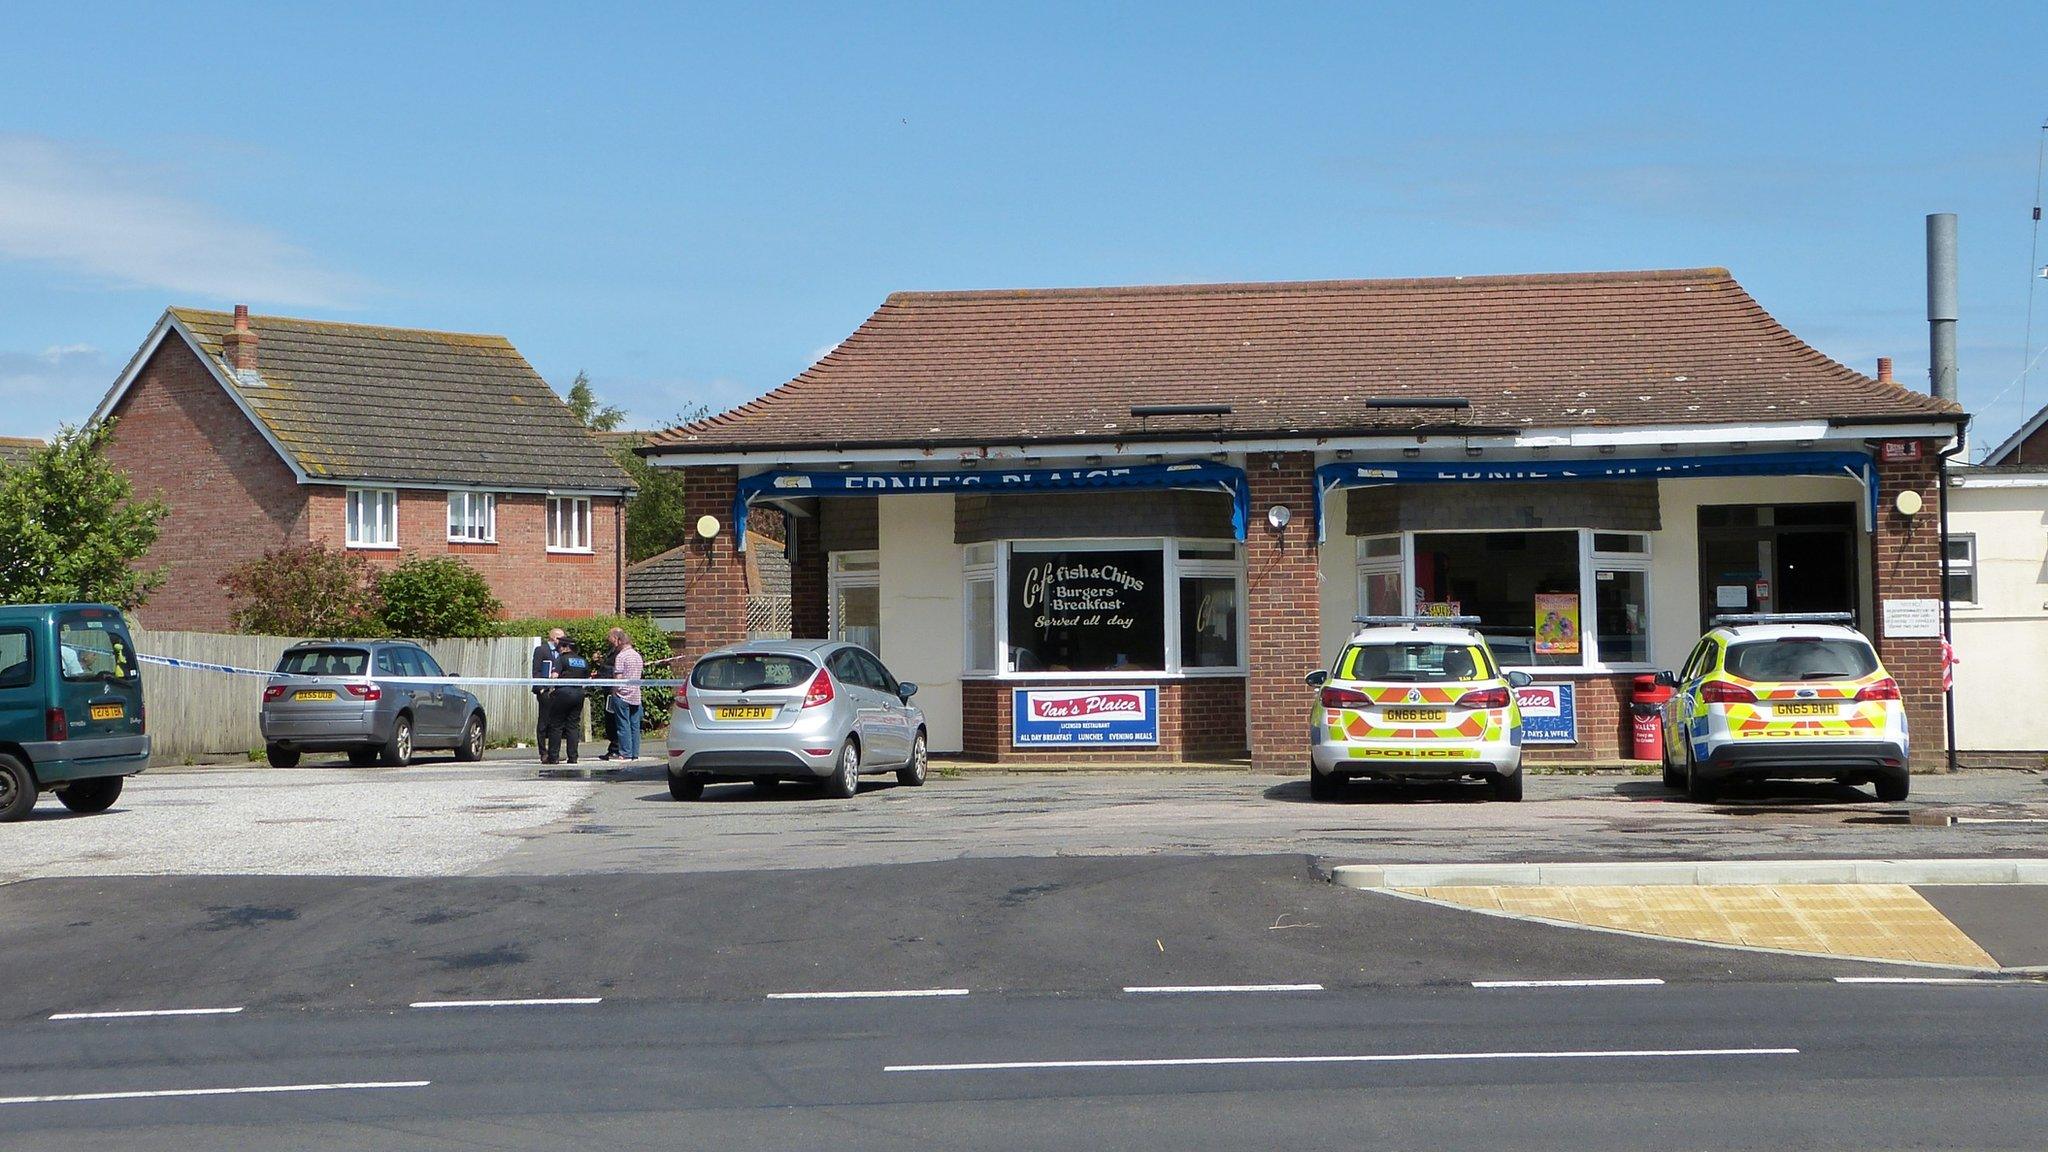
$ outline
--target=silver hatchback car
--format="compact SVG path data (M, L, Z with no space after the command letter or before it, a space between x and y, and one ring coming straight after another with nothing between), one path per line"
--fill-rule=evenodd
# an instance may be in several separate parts
M451 749L459 761L480 761L486 744L486 720L480 700L455 684L378 683L378 676L443 678L447 675L427 651L406 641L304 642L286 650L264 690L259 722L270 765L282 768L296 767L303 753L346 751L351 764L403 767L422 749Z
M875 655L860 646L832 640L761 640L710 651L694 665L687 688L678 691L667 739L670 794L679 801L700 798L707 781L750 780L759 790L770 791L784 778L823 780L829 795L848 799L857 793L859 775L894 771L901 785L922 786L928 771L925 715L909 701L917 686L896 680Z

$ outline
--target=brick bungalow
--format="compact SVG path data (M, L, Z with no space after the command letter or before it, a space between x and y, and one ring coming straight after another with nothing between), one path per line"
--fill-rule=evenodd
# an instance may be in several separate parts
M252 315L239 305L232 313L179 308L167 309L93 415L116 420L109 457L131 475L138 495L162 497L170 509L158 544L141 563L168 568L168 580L138 615L149 628L211 631L229 629L231 607L219 577L244 562L287 544L323 540L389 568L407 554L460 556L485 576L510 616L580 616L623 609L623 507L633 482L508 341L500 336L457 334Z
M1476 613L1503 663L1533 673L1549 709L1529 726L1533 759L1609 759L1625 754L1632 679L1681 664L1709 616L1726 610L1853 612L1903 686L1918 761L1942 756L1940 638L1879 627L1893 601L1941 597L1936 461L1966 418L1952 405L1833 362L1780 325L1722 268L1621 273L893 295L843 343L792 381L730 412L663 433L640 451L657 464L685 468L690 517L717 516L719 531L687 542L690 652L743 638L749 582L739 546L753 506L787 512L796 627L872 642L895 675L919 683L935 750L1006 762L1058 759L1165 761L1247 754L1261 769L1300 770L1314 698L1302 675L1331 661L1360 611ZM1063 709L1098 705L1130 712L1116 744L1058 720Z

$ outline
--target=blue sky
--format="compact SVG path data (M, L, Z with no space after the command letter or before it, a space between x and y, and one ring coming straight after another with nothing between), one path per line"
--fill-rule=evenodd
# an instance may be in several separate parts
M85 416L165 305L175 303L504 334L558 387L586 369L601 392L649 426L696 402L722 409L783 382L844 336L891 290L1461 274L1724 265L1796 333L1864 372L1886 353L1915 386L1925 385L1923 215L1958 211L1962 236L1961 390L1984 442L2016 426L2037 144L2048 104L2048 4L1781 6L1158 5L610 8L602 5L45 6L0 39L0 433L41 434ZM2048 360L2033 372L2030 404L2048 403ZM2034 345L2048 344L2048 283Z

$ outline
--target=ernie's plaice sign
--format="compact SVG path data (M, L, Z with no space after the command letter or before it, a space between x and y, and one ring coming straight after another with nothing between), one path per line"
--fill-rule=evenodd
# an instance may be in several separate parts
M1155 746L1159 743L1156 687L1106 687L1097 689L1013 689L1013 746Z

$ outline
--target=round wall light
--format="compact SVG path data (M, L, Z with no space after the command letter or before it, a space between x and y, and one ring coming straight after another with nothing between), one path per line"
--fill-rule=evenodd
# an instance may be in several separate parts
M1292 519L1291 509L1284 505L1274 505L1269 508L1266 517L1269 526L1276 531L1286 528Z
M1922 510L1924 503L1922 496L1916 491L1910 490L1900 491L1895 500L1895 507L1900 515L1910 518L1915 516Z
M695 530L698 536L707 540L716 537L721 527L720 522L717 517L710 515L705 515L698 518L695 524Z

